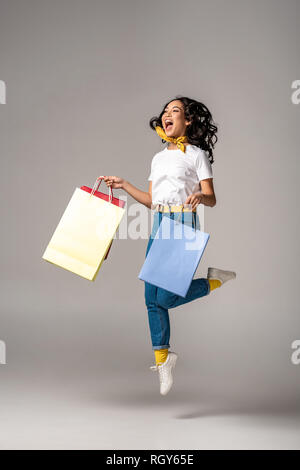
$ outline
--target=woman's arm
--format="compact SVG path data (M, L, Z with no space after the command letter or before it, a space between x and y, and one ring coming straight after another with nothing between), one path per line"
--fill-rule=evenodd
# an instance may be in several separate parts
M149 188L148 193L140 190L129 182L123 179L116 176L104 176L104 180L108 186L112 186L112 189L117 189L119 188L124 190L130 195L137 201L145 205L146 207L151 208L152 202L152 180L149 184Z
M198 191L192 194L186 199L185 204L190 204L192 205L192 209L196 209L197 205L201 203L207 206L212 207L216 205L216 199L213 184L213 178L210 178L202 180L199 183L200 191Z
M149 188L148 192L141 191L129 182L125 180L122 186L122 188L136 200L141 203L145 205L146 207L151 208L152 200L152 182L151 180L149 184Z

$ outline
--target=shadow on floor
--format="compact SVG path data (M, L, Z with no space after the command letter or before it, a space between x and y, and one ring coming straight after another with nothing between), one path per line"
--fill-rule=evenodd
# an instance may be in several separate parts
M102 390L98 395L91 398L96 401L106 401L111 405L123 408L133 407L135 410L149 408L154 411L167 410L172 414L174 419L183 420L189 420L207 417L231 415L263 415L271 417L289 416L299 423L300 419L300 400L289 400L274 396L259 395L253 396L250 391L246 394L239 390L224 394L220 392L216 394L208 389L204 390L203 389L193 390L172 389L167 396L161 396L159 392L159 385L147 389L143 383L138 390L136 386L131 388L128 382L125 387L113 388L109 391Z

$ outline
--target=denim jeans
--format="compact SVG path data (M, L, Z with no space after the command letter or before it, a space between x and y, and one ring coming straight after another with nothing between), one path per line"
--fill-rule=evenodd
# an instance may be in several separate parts
M152 346L152 350L170 348L170 322L168 309L176 307L207 295L210 293L210 285L206 278L192 279L190 287L185 298L164 289L145 282L145 303L147 308ZM199 218L197 212L188 211L178 212L162 212L156 211L154 214L152 230L150 234L146 251L146 257L150 248L158 228L163 217L167 216L180 221L193 227L200 230Z

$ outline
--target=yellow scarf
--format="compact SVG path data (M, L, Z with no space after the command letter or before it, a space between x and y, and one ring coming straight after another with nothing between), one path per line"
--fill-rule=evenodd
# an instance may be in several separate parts
M188 142L188 140L187 136L182 136L177 138L169 137L167 136L162 127L158 126L156 126L155 129L157 133L160 137L166 141L175 143L180 150L185 153L186 148L185 147L183 143L184 142Z

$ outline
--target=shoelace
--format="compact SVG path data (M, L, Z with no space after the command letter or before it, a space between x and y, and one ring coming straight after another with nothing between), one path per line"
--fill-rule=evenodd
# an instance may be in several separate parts
M153 371L157 371L159 366L160 365L162 364L155 364L157 365L150 366L150 369Z
M153 371L159 371L159 379L161 383L164 379L166 379L167 374L166 369L165 367L160 367L159 369L159 366L166 364L164 363L160 363L149 367Z

